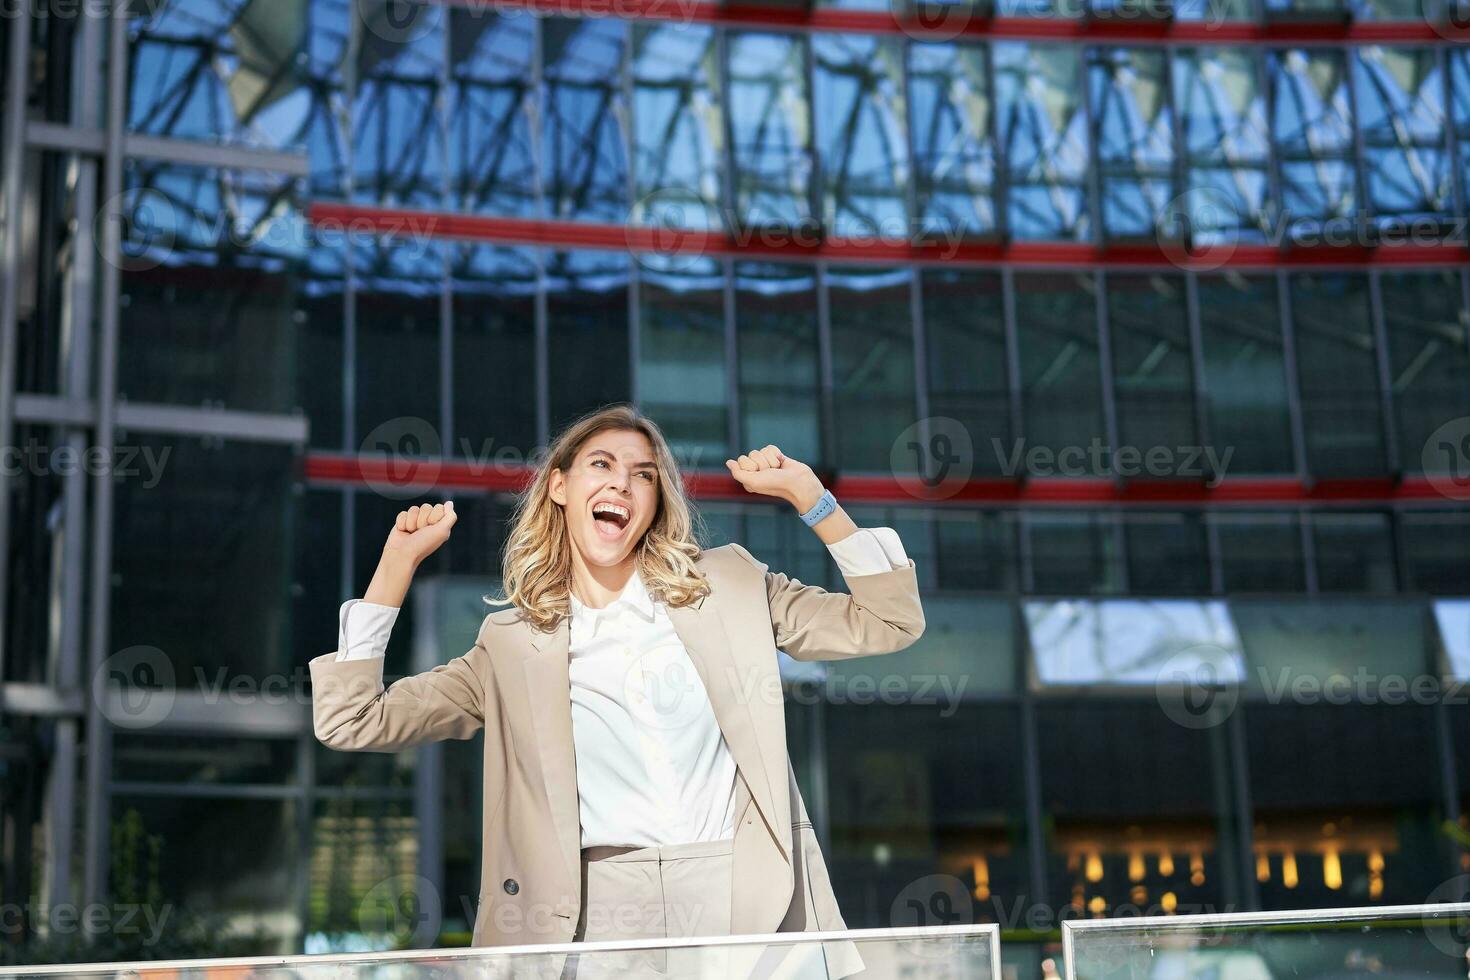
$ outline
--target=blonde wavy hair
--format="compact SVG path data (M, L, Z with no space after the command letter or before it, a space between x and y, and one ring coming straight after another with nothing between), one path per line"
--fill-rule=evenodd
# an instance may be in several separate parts
M564 508L550 498L549 483L553 468L567 472L588 439L606 430L642 432L653 447L659 483L659 499L652 522L634 549L636 570L652 598L674 607L690 604L712 591L706 576L694 566L701 549L695 534L704 530L697 512L690 505L678 467L659 426L629 403L615 403L587 413L569 425L547 448L530 485L518 495L502 560L502 591L499 598L483 597L490 605L516 605L535 629L550 631L570 612L572 549Z

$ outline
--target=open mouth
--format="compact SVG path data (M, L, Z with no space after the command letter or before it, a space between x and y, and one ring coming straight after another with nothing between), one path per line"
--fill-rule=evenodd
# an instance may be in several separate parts
M623 534L631 520L631 512L624 510L618 510L606 505L600 504L595 506L593 514L594 524L600 536L610 540L616 539Z

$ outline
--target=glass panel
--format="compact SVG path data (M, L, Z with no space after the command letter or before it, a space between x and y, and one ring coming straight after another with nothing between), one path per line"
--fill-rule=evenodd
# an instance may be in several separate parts
M665 272L643 271L639 284L639 337L638 400L641 408L658 420L681 466L704 468L720 466L732 451L729 442L729 389L726 370L724 296L724 277L720 263L701 258L687 268Z
M1454 209L1449 156L1445 145L1444 84L1437 49L1374 46L1356 49L1353 62L1357 112L1364 156L1363 163L1369 208L1381 223L1386 216L1396 218L1396 238L1404 241L1407 221L1453 214Z
M845 746L841 753L830 753L831 833L829 864L835 894L849 928L876 928L923 924L934 926L1002 919L1012 902L1025 904L1028 891L1025 836L1013 829L1024 825L1024 794L1020 769L1013 764L1021 750L1018 712L1013 705L870 703L835 689L843 699L824 706L826 744Z
M365 27L357 55L357 88L352 104L353 141L352 145L353 199L362 203L434 209L444 208L446 132L442 112L442 81L445 71L447 7L424 0L405 0L395 9L386 4L364 8Z
M349 113L347 109L346 69L349 65L347 54L352 15L348 6L355 0L309 0L311 24L306 43L307 96L310 101L305 136L310 166L309 184L313 198L343 199L348 191Z
M294 800L176 797L116 796L112 799L110 893L113 903L101 907L120 917L132 906L132 928L108 930L116 938L121 931L120 955L145 956L206 949L214 956L263 955L301 947L304 930L299 908L281 897L296 894L307 869L300 847L298 804ZM220 846L221 841L249 841L251 846Z
M832 234L848 237L910 239L906 201L909 156L905 113L903 49L898 36L811 34L813 69L813 113L823 189L823 225Z
M530 115L534 93L531 88L532 64L536 41L536 21L532 16L508 10L497 10L492 14L481 8L449 7L449 174L452 207L459 211L521 217L536 214L536 170Z
M731 33L727 38L730 84L728 109L735 166L735 221L743 227L762 226L792 227L809 226L814 217L809 193L814 162L806 63L807 43L801 35Z
M832 464L822 445L820 418L820 374L815 276L812 265L735 264L736 311L741 445L751 445L756 437L782 447L783 451L814 466Z
M1381 274L1380 285L1388 349L1391 387L1399 439L1399 465L1404 471L1458 474L1459 452L1446 456L1439 439L1430 440L1443 424L1470 416L1470 388L1464 381L1470 374L1470 313L1464 304L1460 269Z
M1175 194L1172 175L1174 156L1174 127L1165 51L1158 48L1089 48L1088 53L1089 73L1088 84L1101 192L1101 217L1106 237L1156 239L1164 210Z
M1312 528L1318 575L1318 588L1324 592L1343 591L1396 592L1396 578L1392 534L1387 514L1361 513L1320 513L1312 515Z
M964 700L1017 690L1015 619L1010 599L981 599L971 596L927 596L924 601L926 627L923 636L907 649L878 658L857 658L827 662L828 697L845 693L840 702L859 704L866 698L884 706L923 706L943 719L952 716Z
M1256 889L1264 908L1320 908L1422 902L1441 886L1447 875L1440 845L1439 764L1435 743L1435 708L1411 695L1422 668L1411 674L1368 674L1371 683L1385 682L1383 693L1339 674L1331 685L1300 686L1287 702L1245 706L1244 730L1255 824ZM1392 950L1373 945L1374 954L1399 973ZM1367 697L1373 703L1348 703L1343 692L1354 698ZM1464 944L1460 938L1457 957L1463 970ZM1421 609L1397 619L1422 618Z
M479 244L453 247L448 256L453 264L450 300L453 318L453 410L455 445L445 448L450 454L474 461L477 466L516 465L530 461L536 441L535 337L536 331L535 300L538 272L534 252Z
M975 592L1014 592L1019 590L1016 512L1011 510L989 511L946 510L933 511L932 520L935 537L937 568L935 589Z
M1230 605L1244 645L1252 694L1268 699L1270 709L1251 716L1251 722L1265 725L1286 699L1300 703L1314 693L1319 702L1335 696L1338 702L1376 700L1381 704L1390 693L1389 683L1426 674L1429 667L1424 609L1418 601L1331 597L1304 599L1236 599ZM1277 759L1265 769L1277 774L1282 767ZM1292 753L1307 763L1311 755ZM1345 686L1350 697L1333 688Z
M1211 591L1209 554L1206 545L1203 522L1198 512L1128 512L1123 519L1128 565L1128 591L1136 595L1176 595L1203 594Z
M1470 571L1463 557L1470 552L1470 513L1450 511L1425 511L1421 512L1400 512L1399 527L1406 564L1404 587L1406 591L1445 595L1470 594Z
M846 471L918 472L919 462L909 455L894 452L896 439L917 420L912 319L912 269L890 270L854 267L829 269L827 277L832 339L834 413L841 422L836 428L837 466Z
M1132 921L1126 918L1069 922L1073 956L1066 969L1067 980L1083 977L1116 980L1148 971L1170 974L1275 976L1282 972L1303 973L1324 963L1341 972L1378 972L1424 980L1454 976L1463 957L1462 931L1469 918L1463 905L1434 904L1410 910L1336 909L1313 912L1283 911L1265 915L1248 913L1214 916L1206 923L1191 915L1169 920ZM1286 893L1285 906L1267 905L1268 909L1297 907L1295 893ZM1298 880L1297 858L1292 855L1293 880ZM1445 896L1446 901L1459 901L1460 895ZM1423 902L1427 896L1420 895L1408 901Z
M1004 151L1007 193L1007 230L1015 238L1085 240L1093 237L1088 215L1086 185L1089 151L1085 103L1078 52L1075 46L1001 42L994 44L995 76L999 135Z
M1339 49L1285 49L1268 53L1269 76L1273 87L1272 135L1280 172L1283 210L1288 231L1319 238L1331 219L1351 219L1357 202L1353 123L1344 51Z
M1116 525L1104 515L1033 510L1023 513L1023 528L1029 536L1033 583L1030 591L1042 595L1079 595L1120 592L1121 583Z
M286 413L297 404L298 388L309 389L311 383L297 377L297 330L310 301L301 299L304 254L318 247L298 208L296 181L258 172L215 171L138 162L128 168L124 205L125 230L118 374L119 395L127 400ZM312 363L309 368L340 371L340 363Z
M1365 276L1358 274L1297 274L1291 277L1292 319L1297 350L1308 472L1321 476L1376 473L1385 471L1384 438L1374 338Z
M725 140L715 30L704 25L676 24L635 24L633 30L633 124L635 191L634 221L665 228L720 229Z
M1205 674L1220 682L1244 680L1245 669L1240 640L1224 601L1168 600L1062 600L1058 601L1025 601L1023 605L1036 680L1043 685L1139 685L1152 688L1172 678L1194 678Z
M1470 680L1470 601L1462 599L1436 600L1432 603L1435 622L1443 655L1446 676L1458 681Z
M1306 587L1305 568L1299 519L1295 513L1250 512L1218 512L1209 514L1207 518L1212 525L1221 559L1223 586L1227 593L1302 592Z
M1192 244L1262 240L1273 219L1269 169L1271 137L1259 71L1260 50L1247 48L1209 47L1179 50L1173 62L1175 103L1180 119L1186 196L1184 202ZM1214 10L1218 0L1200 0Z
M917 233L949 239L993 233L999 228L996 203L997 160L987 47L975 44L909 44L909 113L914 150L914 178L916 187Z
M406 941L437 943L443 912L443 901L415 904L423 877L419 877L418 822L412 800L379 800L339 797L316 802L312 814L310 843L309 888L306 949L316 953L370 951L401 948ZM357 759L374 753L353 753Z
M357 361L355 368L356 425L363 450L436 456L443 452L440 411L442 310L446 271L442 244L426 239L411 241L382 240L354 248ZM416 437L411 445L403 440L409 435Z
M302 76L308 44L308 0L158 0L143 6L148 15L129 19L130 59L128 130L149 135L298 151L304 150L313 103Z
M1457 143L1460 168L1459 180L1461 189L1462 214L1464 214L1465 202L1470 199L1470 51L1450 47L1445 53L1450 69L1450 92L1452 119L1452 139Z
M1046 872L1053 903L1070 905L1066 915L1129 916L1208 911L1226 907L1228 869L1236 859L1227 833L1217 825L1210 732L1206 726L1185 727L1161 710L1154 699L1119 701L1073 699L1040 702L1036 709L1044 809L1050 828ZM1147 764L1139 764L1137 746L1148 746Z
M346 532L342 518L344 492L336 488L307 487L293 497L294 540L292 574L288 592L291 602L289 617L291 659L304 673L302 683L309 677L308 662L312 658L334 650L337 640L344 567L343 539Z
M1144 465L1135 464L1129 469L1149 475L1161 475L1147 461L1154 449L1167 449L1180 470L1166 475L1195 479L1206 474L1205 461L1192 451L1199 443L1194 410L1193 369L1183 277L1159 275L1121 275L1110 273L1105 277L1114 385L1121 446L1138 451ZM1126 461L1118 460L1120 472ZM1185 455L1196 456L1192 462Z
M547 212L554 219L571 219L623 224L627 216L626 100L622 78L629 26L623 18L575 18L547 17L541 20L543 71L541 107L542 111L543 181Z
M1013 449L1014 431L1011 421L1002 278L998 273L929 267L920 271L930 415L958 420L969 431L973 458L972 472L981 475L1003 475Z
M1277 283L1272 276L1247 276L1228 271L1217 276L1200 276L1197 281L1210 441L1222 461L1229 452L1228 472L1235 475L1292 473L1294 467L1289 407Z
M130 434L119 430L118 448L135 454L132 476L119 475L116 484L109 649L127 681L162 690L215 688L226 670L226 683L242 678L260 682L292 673L287 646L287 584L291 566L292 481L299 462L290 446L221 441L217 438Z
M1084 467L1089 447L1105 443L1096 307L1096 281L1089 273L1027 273L1015 275L1015 298L1023 408L1021 428L1025 438L1025 456L1018 462L1035 475L1055 475L1062 470L1059 461L1075 470Z
M549 350L579 352L579 356L554 356L550 358L550 430L556 433L582 414L611 402L628 400L631 395L628 295L629 265L627 253L545 252ZM585 356L593 351L602 352L602 356Z

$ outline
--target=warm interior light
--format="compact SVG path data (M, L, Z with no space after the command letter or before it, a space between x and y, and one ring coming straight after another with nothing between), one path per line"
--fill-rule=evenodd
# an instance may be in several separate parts
M1298 876L1296 860L1293 852L1287 852L1282 859L1282 881L1284 886L1288 888L1295 888L1298 883Z
M988 866L986 858L982 855L975 858L973 869L976 883L974 891L974 897L982 901L990 899L990 888Z
M1341 888L1342 882L1342 873L1339 855L1336 849L1328 849L1324 855L1323 860L1323 876L1326 887L1335 890Z
M1144 858L1142 853L1138 851L1132 851L1129 856L1128 873L1130 881L1137 882L1142 881L1146 874L1146 870Z
M1158 861L1158 868L1160 876L1169 876L1173 875L1175 870L1174 862L1171 852L1165 851L1160 854Z
M1256 877L1259 882L1265 882L1269 881L1271 876L1269 855L1262 853L1257 855L1256 866Z
M1106 903L1103 897L1099 895L1094 897L1089 901L1088 906L1089 911L1097 915L1103 914L1106 910Z
M1086 860L1085 871L1085 876L1088 881L1093 882L1099 882L1103 877L1103 866L1100 856L1096 850L1088 853Z
M1161 906L1166 913L1171 914L1175 912L1177 908L1177 896L1172 892L1166 892L1161 897Z
M1205 883L1204 863L1202 853L1198 851L1193 851L1190 857L1191 884L1197 887Z

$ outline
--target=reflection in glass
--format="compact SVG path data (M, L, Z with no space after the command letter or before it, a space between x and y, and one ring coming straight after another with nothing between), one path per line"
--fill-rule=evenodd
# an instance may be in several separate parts
M1201 514L1189 511L1128 511L1123 519L1128 568L1128 588L1132 595L1196 595L1211 592L1209 557Z
M881 472L919 472L920 462L911 455L893 452L896 439L917 420L914 363L914 334L912 324L912 269L830 268L827 277L832 336L833 408L836 418L837 458L834 464L845 470Z
M443 245L423 238L354 243L355 315L357 334L357 358L355 366L356 430L364 451L385 451L385 440L398 453L406 419L421 420L442 435L442 421L440 416L442 311L446 272ZM418 447L427 456L439 455L443 443Z
M1006 464L1011 455L1014 429L1011 416L1001 274L986 271L930 267L920 270L930 415L958 420L969 432L973 453L973 472L979 475L1009 475Z
M741 445L775 443L787 453L812 465L832 465L832 459L822 444L820 414L820 368L814 267L796 264L777 265L746 262L734 266Z
M460 211L520 217L532 216L536 207L535 155L530 126L532 63L536 40L536 19L513 11L489 12L480 8L449 7L449 177L452 208Z
M1388 593L1396 590L1396 567L1391 526L1386 513L1346 513L1324 512L1311 515L1311 520L1319 589L1325 592L1351 591Z
M1081 595L1116 593L1123 590L1116 527L1109 515L1084 512L1034 509L1023 513L1022 528L1028 539L1033 583L1030 592L1041 595Z
M730 90L727 108L735 166L734 192L735 222L742 227L772 226L794 228L808 225L814 218L810 189L814 161L813 138L807 82L807 40L800 35L730 32L727 37Z
M948 241L961 237L986 235L998 231L996 196L997 165L988 48L978 44L910 43L909 48L909 116L913 142L918 233Z
M1404 591L1436 595L1470 595L1470 573L1463 556L1470 552L1470 514L1460 510L1425 509L1421 511L1401 511L1399 517L1398 530L1402 537L1402 548L1405 556Z
M724 276L720 263L702 258L688 266L657 272L647 267L640 276L639 289L638 399L641 409L657 418L681 466L704 468L721 465L731 455L726 370L724 298ZM772 441L760 435L762 447Z
M1155 240L1166 204L1176 196L1173 183L1174 137L1173 111L1169 96L1166 56L1161 48L1098 48L1088 49L1088 86L1101 191L1101 219L1107 237L1132 237Z
M1374 45L1357 49L1353 56L1357 117L1363 148L1367 203L1375 216L1413 220L1453 213L1450 161L1445 143L1444 80L1439 68L1439 52L1433 48L1409 48Z
M1296 274L1290 278L1291 312L1296 346L1308 472L1317 475L1381 473L1386 465L1377 361L1365 275L1348 273Z
M1141 697L1117 700L1071 698L1041 702L1036 708L1043 804L1049 828L1046 869L1050 902L1071 918L1156 916L1227 909L1232 898L1229 883L1237 858L1214 791L1217 780L1210 726L1181 724L1165 713L1151 691ZM1139 745L1151 746L1147 764L1138 764Z
M627 168L624 123L628 114L622 79L629 27L625 19L592 17L546 17L540 20L543 68L541 108L543 187L549 217L623 224L627 215Z
M1007 229L1014 238L1086 240L1094 236L1089 223L1085 189L1089 147L1083 88L1077 51L1074 45L1010 42L994 44L995 78L999 130L1007 172Z
M127 681L163 689L218 689L222 670L229 679L289 676L292 662L287 647L287 597L283 586L289 579L293 552L291 523L295 458L292 446L219 440L212 437L120 434L118 444L137 446L136 475L116 481L109 651L138 647L144 671L127 674Z
M1281 181L1282 207L1288 228L1293 232L1325 235L1326 221L1352 217L1357 202L1353 122L1344 51L1340 49L1288 49L1270 51L1267 62L1273 93L1272 135Z
M351 113L353 129L352 153L353 199L361 203L436 209L444 207L445 137L441 93L446 51L445 36L449 8L426 0L402 0L405 9L381 12L378 0L354 0L359 11L378 29L361 30L357 58L357 87Z
M1195 244L1262 240L1273 216L1269 175L1271 135L1268 124L1265 98L1258 80L1259 49L1212 47L1179 50L1173 61L1174 98L1179 118L1186 195L1179 204L1183 213L1170 216L1170 221L1187 219L1190 241Z
M1175 477L1198 479L1200 475L1187 472L1159 472L1147 458L1155 447L1168 447L1175 467L1182 470L1192 462L1186 458L1187 448L1199 443L1195 422L1193 373L1183 276L1108 274L1105 279L1114 388L1120 445L1137 451L1139 458L1130 462L1128 467L1142 477ZM1206 465L1203 459L1195 459L1191 468L1200 469Z
M1293 512L1241 511L1222 511L1207 515L1220 555L1223 588L1228 593L1287 593L1304 591L1306 587L1305 561L1303 556L1300 517Z
M127 125L130 131L157 136L247 145L260 148L299 151L304 148L313 100L302 73L308 44L308 0L167 0L147 6L147 14L129 20L131 54ZM335 33L328 17L321 28L329 36Z
M1294 467L1289 402L1276 280L1269 276L1249 276L1227 271L1217 275L1200 275L1197 280L1208 431L1218 458L1230 454L1227 472L1236 475L1289 473Z
M703 25L650 23L633 25L632 95L635 208L631 221L665 228L720 229L724 138L715 30Z
M1167 679L1165 674L1192 677L1210 676L1222 682L1240 682L1246 678L1240 640L1224 601L1178 600L1099 600L1026 601L1022 602L1036 674L1041 684L1056 685L1124 684L1152 687Z
M1096 281L1090 273L1021 273L1015 276L1015 300L1022 393L1025 461L1037 447L1052 453L1051 464L1035 475L1103 475L1093 471L1088 455L1092 443L1105 443L1096 304Z
M1458 46L1453 46L1445 51L1446 61L1450 68L1451 138L1457 143L1460 172L1456 179L1460 182L1462 209L1470 198L1470 51Z
M906 199L909 157L905 114L903 48L898 37L815 33L810 37L813 66L813 113L823 189L823 228L837 235L871 239L876 238L909 239Z
M544 252L548 334L551 432L558 432L582 414L610 402L629 400L631 392L628 296L629 260L626 253Z
M453 387L454 445L446 447L446 453L485 465L517 465L529 461L536 438L535 300L539 278L534 252L482 244L451 246L451 306L453 321L453 348L450 368ZM465 538L463 505L454 540Z
M1458 446L1451 449L1428 443L1436 430L1452 420L1470 416L1470 389L1464 382L1470 374L1470 317L1461 294L1461 271L1454 268L1420 272L1384 272L1379 275L1394 413L1398 432L1399 466L1406 472L1452 473L1459 475L1465 461Z
M214 171L171 165L138 163L126 169L125 228L118 377L119 394L134 401L194 405L211 402L234 409L286 413L298 403L297 331L312 301L302 297L306 253L332 250L308 246L311 235L297 206L297 181L260 172ZM317 370L340 370L336 363L315 360L305 365L301 388L311 387L304 379ZM333 276L326 289L340 290L340 276Z

